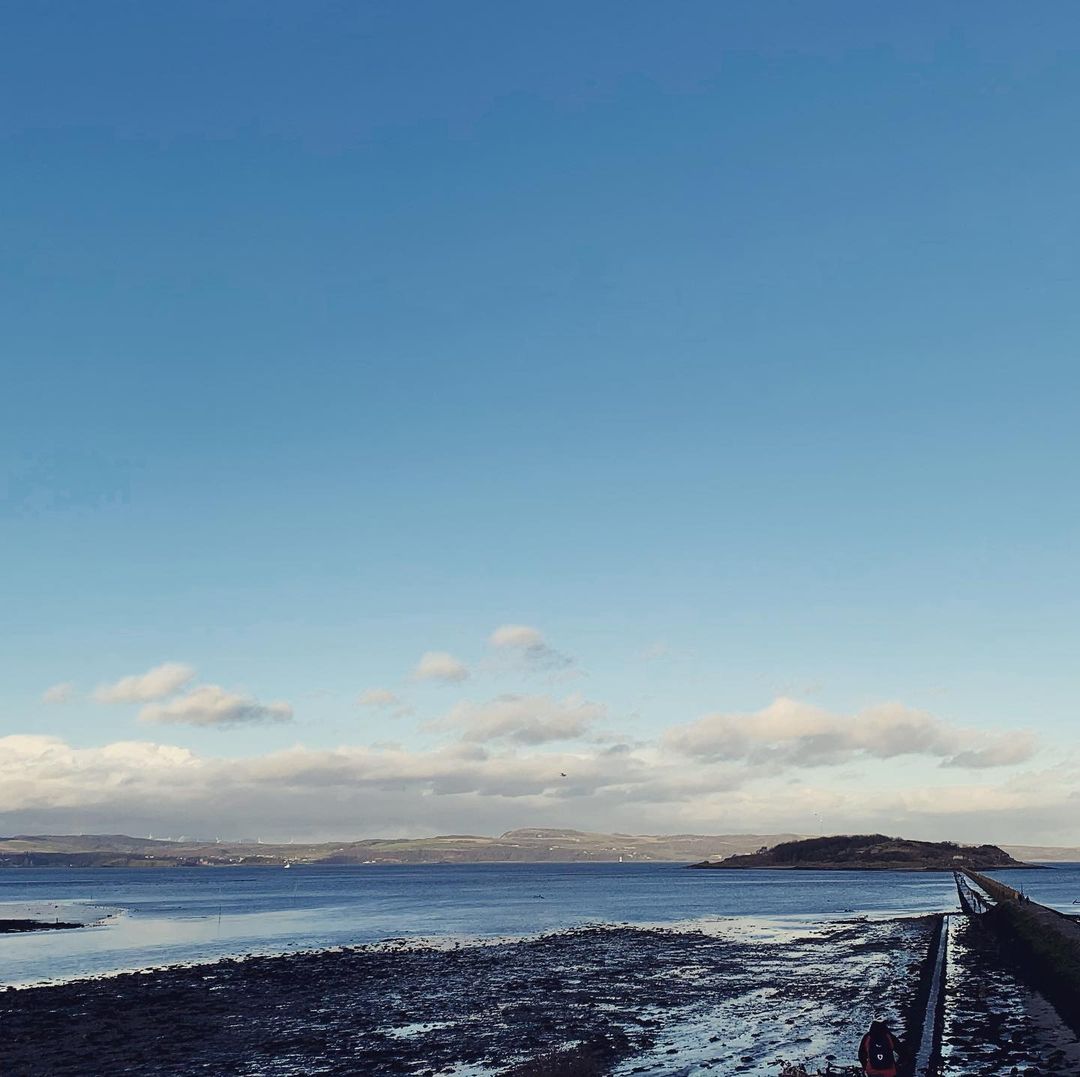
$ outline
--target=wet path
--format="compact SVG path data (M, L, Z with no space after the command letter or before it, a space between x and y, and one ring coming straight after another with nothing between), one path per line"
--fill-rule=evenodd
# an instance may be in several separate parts
M1080 1074L1080 1041L1045 999L1022 984L1005 965L993 934L976 918L950 917L949 960L945 980L945 1001L942 1046L942 1077L1000 1077L1004 1074L1053 1077Z
M952 916L948 914L943 918L941 931L936 936L933 954L931 958L931 977L923 1017L921 1037L916 1049L914 1068L915 1077L935 1077L937 1060L940 1054L940 1031L939 1020L943 1008L945 986L948 968Z

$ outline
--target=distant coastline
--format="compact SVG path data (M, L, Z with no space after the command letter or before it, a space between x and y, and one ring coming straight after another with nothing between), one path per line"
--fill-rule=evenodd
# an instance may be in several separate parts
M838 859L834 851L814 861L787 862L777 856L761 861L761 852L797 842L826 840L796 834L650 835L611 834L563 828L521 828L497 836L447 835L418 838L373 838L342 842L299 843L143 838L120 835L20 835L0 838L0 868L120 868L152 870L179 867L254 867L439 864L517 863L660 863L727 868L750 867L880 870L902 868L909 870L947 870L971 849L992 849L1005 860L979 861L969 866L998 867L1033 867L1032 861L1080 862L1080 848L1033 846L960 846L947 843L908 843L922 848L941 847L942 855L932 867L908 851L892 863L866 856L856 863ZM877 834L875 841L896 841Z
M424 838L385 838L323 843L266 843L253 840L238 841L170 840L113 835L23 835L0 839L0 868L125 868L150 870L175 867L254 867L439 864L516 863L668 863L684 865L698 860L751 852L759 848L798 838L798 834L672 835L638 835L598 833L564 828L520 828L497 836L447 835Z

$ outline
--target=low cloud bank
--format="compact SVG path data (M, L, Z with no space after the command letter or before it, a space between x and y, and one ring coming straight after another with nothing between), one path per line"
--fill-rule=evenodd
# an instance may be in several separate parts
M694 758L663 744L600 743L587 740L540 748L531 740L538 721L592 721L585 702L548 701L537 714L534 700L504 700L455 716L458 739L425 750L355 745L326 750L299 746L230 760L148 740L119 741L97 748L78 748L57 737L29 735L0 737L0 831L111 831L219 834L222 819L230 819L230 836L325 837L472 831L495 833L516 825L576 826L585 829L648 833L808 830L847 831L881 830L920 836L1066 843L1067 822L1076 814L1080 768L1066 762L1042 771L1015 772L991 785L982 769L975 782L932 785L913 783L892 758L870 761L858 771L799 770L771 758L759 761ZM206 712L218 716L232 707L219 702Z

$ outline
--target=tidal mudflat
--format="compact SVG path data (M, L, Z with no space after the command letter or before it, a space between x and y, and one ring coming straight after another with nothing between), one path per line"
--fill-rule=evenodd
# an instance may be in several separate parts
M0 1021L5 1031L5 1074L26 1075L122 1072L130 1074L504 1074L552 1050L585 1044L607 1070L615 1073L776 1075L780 1058L823 1066L829 1054L850 1061L869 1018L883 1013L904 1036L936 921L927 916L884 920L854 919L780 931L739 920L718 921L703 930L600 925L504 942L419 944L404 940L334 951L224 961L0 992Z
M11 934L53 930L63 930L83 928L85 925L81 923L61 921L43 921L31 919L17 919L0 919L0 934Z

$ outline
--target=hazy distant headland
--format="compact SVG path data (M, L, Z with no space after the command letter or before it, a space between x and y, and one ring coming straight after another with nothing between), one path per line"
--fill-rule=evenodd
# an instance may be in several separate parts
M171 840L111 835L24 835L0 839L0 867L71 867L282 866L286 864L339 865L418 864L508 862L656 862L689 863L700 859L736 855L797 838L796 834L678 835L659 836L593 833L570 829L526 828L508 831L498 836L450 835L422 838L389 838L315 844Z
M959 846L952 843L914 842L877 835L858 837L803 838L798 834L656 835L610 834L551 828L522 828L496 836L448 835L423 838L390 838L318 843L266 843L255 840L231 841L140 838L121 835L23 835L0 838L0 867L113 867L150 868L184 866L217 867L237 866L427 864L475 863L670 862L706 867L843 868L859 869L901 867L919 870L944 870L963 865L974 869L1029 866L1019 860L1080 861L1080 849L1018 846Z
M749 854L736 854L720 860L708 860L691 866L699 868L722 869L881 870L944 871L1030 868L1035 866L1017 860L995 845L966 846L951 842L930 842L888 837L880 834L867 835L834 836L785 841Z

